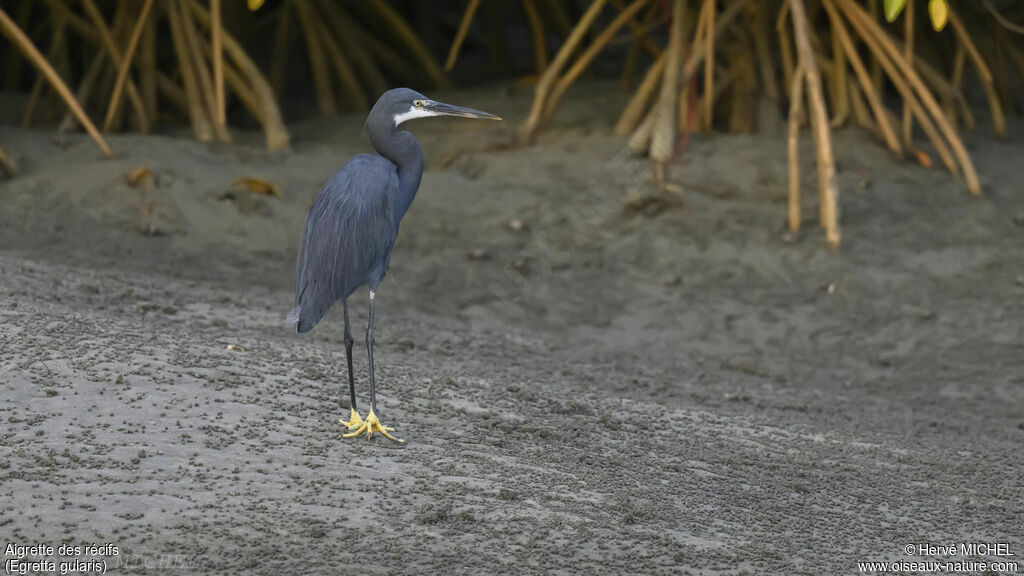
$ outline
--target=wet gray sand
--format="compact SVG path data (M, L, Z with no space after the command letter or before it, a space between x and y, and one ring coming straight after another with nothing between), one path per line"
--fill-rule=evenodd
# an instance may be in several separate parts
M347 416L341 312L301 338L282 323L291 305L294 257L302 219L320 184L350 155L364 150L357 117L298 125L293 151L270 155L245 144L225 149L162 136L111 138L121 158L102 162L84 137L55 148L48 133L0 127L0 142L20 155L21 177L0 184L0 530L4 545L113 544L120 554L103 556L111 573L618 574L857 574L857 561L966 560L905 553L907 543L1005 542L1017 561L1024 557L1024 463L1024 200L1018 183L1024 143L973 135L970 144L986 193L975 200L947 173L893 162L868 136L847 130L837 134L845 245L839 253L828 252L814 222L812 155L804 150L806 232L794 238L784 234L785 149L776 138L723 136L693 141L672 176L683 184L682 203L652 217L622 214L623 199L646 191L647 164L626 157L604 122L583 122L571 112L532 149L508 149L509 134L476 125L424 122L414 127L428 149L429 167L378 297L377 357L380 415L407 443L342 439L338 418ZM140 164L151 168L158 182L148 199L160 235L139 235L139 194L123 177ZM474 92L451 100L498 111L514 122L530 102L521 94ZM366 397L365 293L353 297L358 391ZM232 178L266 178L282 190L281 199L230 192Z

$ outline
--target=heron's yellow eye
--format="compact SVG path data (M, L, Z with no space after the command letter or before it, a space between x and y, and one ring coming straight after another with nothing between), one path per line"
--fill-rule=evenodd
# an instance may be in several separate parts
M423 101L418 99L413 101L413 106L418 108L423 106Z

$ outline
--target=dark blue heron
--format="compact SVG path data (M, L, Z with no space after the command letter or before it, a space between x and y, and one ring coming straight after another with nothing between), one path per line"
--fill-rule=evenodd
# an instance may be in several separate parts
M308 215L298 257L295 306L288 315L288 321L295 324L298 333L308 332L321 320L331 306L339 300L343 303L350 396L350 419L341 421L350 431L345 438L377 432L392 440L401 441L389 434L394 429L382 425L376 414L374 364L374 298L380 282L387 270L401 220L417 193L424 167L423 155L418 140L409 132L398 129L401 124L410 119L442 115L472 118L501 119L482 111L436 102L410 89L398 87L383 94L370 112L364 130L371 144L380 155L358 154L329 179L314 201ZM364 421L357 411L352 359L353 338L350 329L347 298L364 285L369 286L369 317L366 335L370 382L370 409Z

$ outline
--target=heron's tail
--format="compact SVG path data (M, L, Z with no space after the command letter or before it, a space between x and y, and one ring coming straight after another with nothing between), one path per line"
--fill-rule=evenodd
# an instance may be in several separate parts
M296 326L296 331L299 332L299 326L300 321L301 307L296 306L289 312L286 318L286 324Z
M304 310L302 306L298 305L289 312L286 318L286 323L290 325L295 325L296 333L306 333L313 329L323 316L323 313L315 315L311 314Z

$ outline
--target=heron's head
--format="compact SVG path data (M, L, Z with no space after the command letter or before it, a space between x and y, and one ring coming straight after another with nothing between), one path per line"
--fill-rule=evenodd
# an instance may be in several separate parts
M413 90L406 88L397 88L388 91L381 96L373 108L368 118L368 123L386 121L395 127L409 120L420 118L436 116L454 116L459 117L501 120L498 116L482 111L443 103L432 100Z

